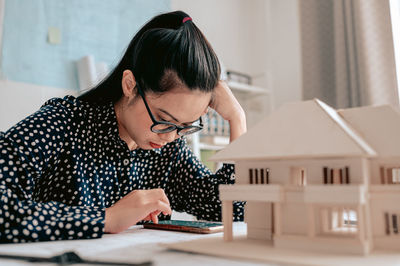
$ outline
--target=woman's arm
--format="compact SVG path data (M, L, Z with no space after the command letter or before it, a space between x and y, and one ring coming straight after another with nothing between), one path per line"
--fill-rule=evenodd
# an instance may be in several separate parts
M247 130L245 112L233 94L225 81L220 81L215 89L210 107L214 109L223 119L229 121L230 127L230 143L248 131Z
M63 148L69 133L68 126L73 118L73 109L77 107L65 100L50 100L48 105L42 107L39 111L20 122L5 133L0 133L0 242L25 242L51 240L101 237L104 225L104 210L98 207L84 206L69 206L60 202L44 200L45 186L39 187L40 180L46 175L46 171L52 168L57 162L58 155Z
M178 147L174 153L175 160L172 172L168 179L168 183L165 191L170 201L172 209L179 212L186 212L193 215L202 220L221 221L221 202L219 199L219 192L218 188L220 184L232 184L235 182L234 165L230 164L224 164L216 173L212 173L207 167L203 165L186 144L184 139L177 140ZM243 203L239 202L234 202L234 221L243 221Z

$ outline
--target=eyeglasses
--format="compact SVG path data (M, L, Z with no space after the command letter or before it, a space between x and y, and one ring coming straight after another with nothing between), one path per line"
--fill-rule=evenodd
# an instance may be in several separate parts
M157 133L168 133L177 130L177 135L182 136L192 134L199 131L203 129L202 118L200 117L195 123L197 122L199 124L195 125L194 124L187 126L180 126L170 122L166 121L157 121L154 117L145 99L144 93L143 92L139 86L137 84L138 91L141 96L143 100L149 115L153 123L153 124L150 128L152 132Z

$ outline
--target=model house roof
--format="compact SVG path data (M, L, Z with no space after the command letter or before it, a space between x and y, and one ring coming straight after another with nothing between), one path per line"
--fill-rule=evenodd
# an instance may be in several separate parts
M261 121L246 133L213 156L211 159L217 161L229 161L263 159L304 158L339 157L367 157L376 156L376 152L335 110L319 100L315 99L313 100L286 104Z
M339 110L338 113L356 129L360 134L375 150L380 157L400 156L400 141L398 140L400 136L400 111L389 105L385 105L383 106L373 106L354 108Z

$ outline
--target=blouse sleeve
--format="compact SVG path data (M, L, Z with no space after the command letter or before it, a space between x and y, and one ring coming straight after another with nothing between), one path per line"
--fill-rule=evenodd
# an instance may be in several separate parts
M182 139L177 153L175 165L170 182L169 189L172 191L166 193L170 199L171 203L173 209L180 212L186 212L195 216L201 220L221 221L221 202L219 199L219 192L218 188L220 184L234 184L235 180L234 168L234 164L224 164L216 173L212 173L207 167L203 165ZM235 221L243 221L243 214L244 202L234 202L233 210L234 210L233 216Z
M0 133L0 242L23 242L67 239L90 238L101 237L104 226L104 210L93 207L83 206L70 206L56 201L42 202L37 199L41 189L36 184L57 157L63 147L70 122L73 116L72 108L66 108L64 100L59 99L49 103L34 114L20 122L5 133Z

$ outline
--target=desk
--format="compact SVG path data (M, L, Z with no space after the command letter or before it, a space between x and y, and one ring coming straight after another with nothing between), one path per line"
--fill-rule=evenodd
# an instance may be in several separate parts
M69 251L74 251L83 258L97 261L101 260L121 262L131 262L152 261L154 265L240 265L266 265L258 263L220 258L168 250L159 244L193 240L201 238L214 237L218 235L222 237L222 233L208 235L192 234L188 233L145 229L141 226L135 226L119 234L106 234L100 239L80 240L40 242L34 243L12 244L0 244L0 253L18 255L51 257ZM0 265L14 266L19 265L39 265L18 260L8 260L0 259ZM234 223L234 234L244 234L246 230L246 224L241 223ZM53 264L39 264L42 265L55 265Z

